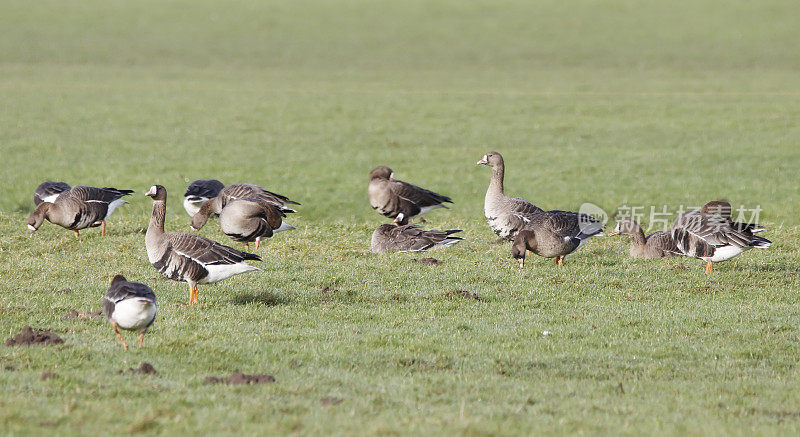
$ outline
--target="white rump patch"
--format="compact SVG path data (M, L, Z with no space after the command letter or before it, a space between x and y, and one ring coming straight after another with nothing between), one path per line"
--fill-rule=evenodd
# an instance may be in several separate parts
M229 264L225 264L203 265L209 272L207 276L199 281L198 282L202 284L216 282L235 275L255 270L262 270L258 268L242 262L243 263Z
M155 316L156 312L156 307L155 303L147 299L141 298L129 298L121 301L115 304L114 311L111 317L122 328L128 330L140 330L145 328Z

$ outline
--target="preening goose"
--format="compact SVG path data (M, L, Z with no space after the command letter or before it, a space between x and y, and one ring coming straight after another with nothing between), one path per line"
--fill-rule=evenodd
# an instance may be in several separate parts
M497 152L489 152L476 164L489 166L493 169L489 186L485 196L484 210L486 220L490 227L502 240L514 240L518 232L530 221L534 214L543 210L530 202L521 198L509 198L504 193L504 162L502 156Z
M199 210L203 203L217 196L224 187L223 183L214 179L209 180L196 180L189 185L184 195L184 200L183 204L186 211L190 217L194 216Z
M402 213L409 221L434 209L445 207L444 203L453 203L450 198L400 180L394 179L392 170L386 166L379 166L372 170L369 175L368 196L370 204L374 210L383 215L393 219Z
M141 347L145 333L155 320L157 310L156 297L152 289L144 284L136 282L128 282L124 276L116 275L111 282L111 286L103 299L103 310L107 319L113 326L115 333L125 350L128 350L128 345L124 340L118 328L135 331L139 331L138 342L138 347Z
M645 258L647 259L680 256L684 255L677 247L669 231L657 231L645 237L644 232L639 224L633 220L626 219L618 221L614 230L608 236L621 235L627 235L631 237L631 243L629 253L632 258Z
M244 198L230 200L222 210L219 219L221 230L233 240L245 243L245 248L249 249L249 242L255 241L255 249L258 249L262 238L270 238L275 233L297 228L283 222L282 218L286 216L280 207L272 203L256 199Z
M732 208L729 202L722 200L715 200L707 203L701 207L700 212L710 214L718 215L726 219L730 223L732 227L740 231L742 231L751 235L763 231L763 227L756 223L748 223L734 222L732 219Z
M196 230L202 228L211 214L220 214L230 200L247 198L259 200L275 204L283 213L292 213L296 211L286 204L301 205L297 202L293 201L282 195L268 191L259 186L251 184L235 184L226 187L220 191L218 195L206 201L192 218L191 225Z
M583 246L589 238L602 234L603 224L589 215L566 211L542 211L531 215L529 221L517 234L512 245L512 257L519 261L520 268L524 268L524 261L527 251L531 252L546 258L556 258L557 265L563 265L564 257Z
M771 245L770 241L762 237L754 236L751 232L734 228L728 220L722 217L697 211L690 211L682 214L674 221L672 228L672 236L678 248L684 255L706 261L706 273L710 274L713 269L713 262L721 262L732 258L752 248L767 248Z
M169 279L187 282L190 290L190 305L198 304L197 285L216 282L234 275L260 269L247 264L247 260L262 260L258 255L240 251L194 234L171 232L165 232L164 225L167 194L166 189L160 185L155 185L145 194L153 198L153 211L145 237L145 242L148 259L155 269Z
M396 252L415 251L419 251L434 248L446 247L460 242L463 238L450 236L454 233L461 232L461 230L448 230L444 231L434 230L424 230L416 225L408 224L406 217L401 212L394 224L385 224L378 226L372 234L371 243L371 248L373 252L380 253L392 251Z
M134 190L119 190L115 188L101 188L82 186L76 186L59 194L52 203L46 202L41 202L28 217L27 224L31 236L41 225L45 219L53 223L73 231L76 238L79 238L79 230L91 227L101 226L103 236L105 236L105 229L106 221L116 208L128 202L120 199L124 196L131 194Z
M33 199L36 207L43 202L53 203L58 195L65 191L70 190L71 186L64 182L59 182L47 181L40 184L35 190Z

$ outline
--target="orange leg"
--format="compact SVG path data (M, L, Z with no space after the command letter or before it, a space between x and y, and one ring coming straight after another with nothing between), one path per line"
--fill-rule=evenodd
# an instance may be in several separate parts
M139 334L138 341L138 347L142 347L143 340L144 336L144 332L143 332Z
M106 235L106 225L105 221L101 221L101 235L104 236Z
M531 256L531 251L526 249L526 257Z
M711 261L707 261L706 268L706 274L711 274L713 269L713 264Z
M117 323L112 321L112 325L114 329L116 336L122 344L125 350L127 351L129 347L128 346L126 342L124 340L121 334L118 329L118 325Z
M249 250L249 243L245 242L244 245L245 249L248 250Z
M197 286L195 285L192 287L190 287L190 298L189 305L194 305L199 303L198 296Z
M79 231L75 230L72 232L74 232L75 238L79 240Z
M258 250L260 245L260 240L257 239L255 242L255 250Z
M556 264L559 266L563 266L564 262L564 257L562 256L560 256L556 258Z

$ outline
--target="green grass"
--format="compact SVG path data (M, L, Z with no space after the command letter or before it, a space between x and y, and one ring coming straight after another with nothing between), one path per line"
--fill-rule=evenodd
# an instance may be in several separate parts
M274 2L2 2L0 50L0 326L3 339L27 325L51 329L66 340L60 347L0 347L0 433L8 435L120 433L172 434L620 434L767 435L800 433L800 329L800 263L797 174L800 163L800 33L794 1L566 2L346 1ZM481 212L490 171L474 164L488 149L502 152L507 162L506 191L548 208L574 209L590 201L612 212L622 205L689 206L722 197L750 206L759 205L773 246L718 265L710 277L699 260L631 260L625 238L594 239L558 269L551 260L532 258L520 272L505 245L496 245ZM152 206L145 189L157 182L169 189L167 228L188 231L189 220L180 203L189 181L208 177L259 184L304 203L288 221L299 230L277 235L261 249L263 273L243 275L200 289L201 307L177 308L189 296L186 285L165 280L147 263L143 235ZM373 255L369 250L369 233L384 220L372 211L366 199L367 173L380 163L391 166L399 177L453 197L453 207L430 213L428 227L464 229L465 243L429 254L445 262L438 267L411 262L421 254ZM108 237L88 229L77 242L67 230L45 223L31 240L24 229L34 187L44 179L138 191L110 220ZM160 313L142 348L123 352L103 318L63 318L69 311L97 311L112 276L118 272L155 288ZM274 374L275 384L236 387L204 384L204 378L237 372ZM152 362L159 376L120 374L118 370ZM213 221L198 233L232 245ZM322 405L324 397L342 398L341 404ZM43 371L58 373L56 379L40 380ZM455 290L467 290L480 300L462 297Z

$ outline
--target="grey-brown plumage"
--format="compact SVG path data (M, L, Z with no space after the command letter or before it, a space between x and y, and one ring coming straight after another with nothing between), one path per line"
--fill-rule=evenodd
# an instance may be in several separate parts
M706 203L699 211L706 214L712 214L720 216L726 219L731 225L735 229L751 236L756 233L761 232L765 229L756 223L750 223L734 222L732 219L732 208L730 202L723 200L717 200Z
M497 152L488 152L477 164L489 165L492 169L490 183L485 196L484 211L486 220L492 230L502 239L513 240L521 229L530 221L534 214L543 210L530 202L521 198L509 198L504 193L504 162L502 156Z
M255 242L258 250L261 239L272 237L274 233L289 230L294 230L294 227L283 222L283 217L287 216L277 205L258 199L246 198L242 199L234 199L228 202L222 210L219 218L221 230L228 236L236 241L243 242L248 249L248 242Z
M705 213L698 211L690 211L680 215L673 224L671 232L677 247L684 255L706 261L706 273L711 273L713 269L713 262L721 262L732 258L752 248L767 248L772 244L769 240L754 235L750 232L734 228L728 220L720 216Z
M199 210L203 203L217 196L221 190L225 187L223 183L214 179L209 180L195 180L188 186L184 195L184 208L190 217L194 216Z
M643 258L647 259L679 256L684 255L677 247L669 231L657 231L645 237L644 232L639 224L632 220L627 219L618 221L614 230L608 236L621 235L628 235L631 239L631 243L629 251L630 256L634 258Z
M103 299L103 311L107 319L113 326L117 337L127 351L128 346L122 337L118 328L139 332L138 344L141 348L144 335L155 320L157 309L155 294L151 288L144 284L136 282L128 282L123 275L116 275L113 279L110 287Z
M293 201L282 195L268 191L259 186L251 184L235 184L226 187L220 191L218 195L210 199L202 205L197 213L192 217L191 224L192 228L197 230L202 228L211 214L220 214L225 206L232 200L246 198L259 200L274 204L284 213L292 213L296 211L286 205L290 204L301 205L297 202Z
M197 291L197 284L212 283L234 275L260 269L247 264L247 260L262 260L258 255L240 251L194 234L171 232L165 232L164 226L167 192L163 186L153 185L146 195L153 198L153 211L145 237L145 243L149 261L157 271L169 279L188 282L190 290L190 305L198 304Z
M541 211L530 216L530 220L517 234L512 245L512 257L519 261L521 267L523 267L527 250L540 256L548 258L556 258L557 265L562 265L565 256L573 252L585 244L588 239L594 236L602 235L603 224L589 215L566 211Z
M373 252L381 253L386 252L420 251L432 248L445 247L459 242L463 239L459 237L454 237L450 234L461 232L461 230L424 230L418 226L407 223L407 219L401 214L397 223L379 225L372 234L371 243L371 248Z
M370 204L375 211L387 217L395 219L401 212L409 221L434 209L445 207L444 203L452 203L452 200L448 197L403 181L394 179L392 170L386 166L379 166L372 170L369 175L368 196Z
M58 195L65 191L70 190L71 186L64 182L47 181L40 184L35 190L33 199L36 207L43 202L53 203Z
M76 186L59 194L52 203L46 202L41 202L29 216L27 223L32 235L41 225L45 219L64 228L74 231L76 239L79 235L78 231L89 227L102 226L102 235L105 235L105 222L116 208L128 202L120 199L124 196L131 194L134 190L121 190L114 188L100 188L84 186Z

